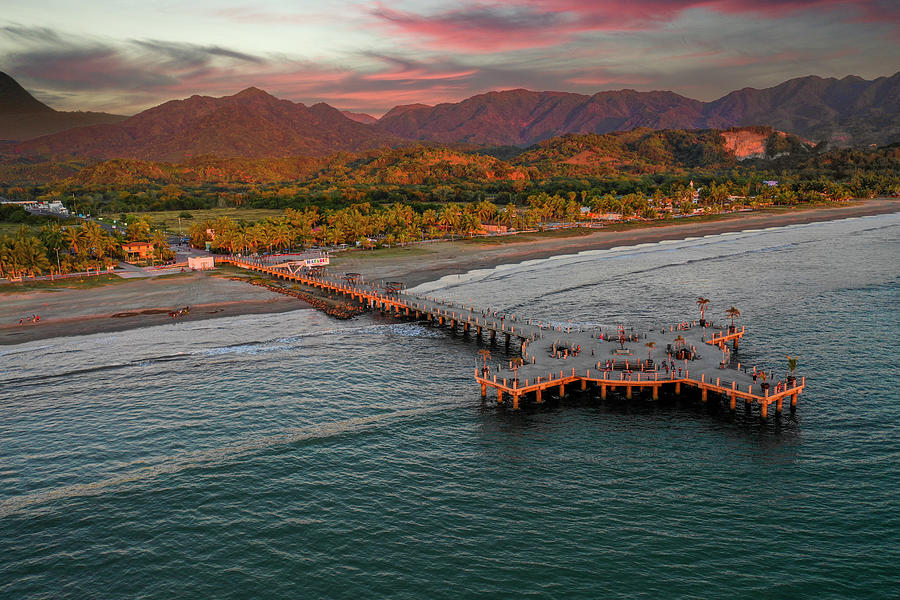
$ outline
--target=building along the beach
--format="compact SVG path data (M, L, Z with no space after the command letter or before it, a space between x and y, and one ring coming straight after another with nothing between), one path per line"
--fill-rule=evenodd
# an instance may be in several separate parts
M131 242L123 243L121 247L126 256L126 262L145 260L151 258L154 248L153 244L149 242L144 242L137 241Z

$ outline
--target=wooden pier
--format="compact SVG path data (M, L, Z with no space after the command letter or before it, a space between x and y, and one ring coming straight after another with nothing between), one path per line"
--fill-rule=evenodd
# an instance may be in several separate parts
M620 326L574 329L527 321L522 323L516 317L423 295L404 293L395 285L387 289L363 280L357 273L339 276L244 258L226 257L218 261L338 294L398 317L425 320L481 338L488 336L490 343L495 344L499 335L507 349L514 340L521 355L507 365L489 364L486 358L475 369L475 379L480 384L482 397L486 397L489 389L496 393L497 401L517 410L522 402L542 403L546 394L555 392L561 398L574 388L586 392L589 386L605 400L609 392L623 392L628 400L636 393L647 394L655 401L663 389L678 395L692 390L705 404L712 396L727 401L732 412L741 400L748 411L757 404L761 419L768 419L769 405L774 404L776 415L781 415L786 399L792 413L805 386L805 378L774 382L774 372L768 378L764 371L746 368L732 356L746 332L745 328L700 326L694 320L647 331L637 331Z

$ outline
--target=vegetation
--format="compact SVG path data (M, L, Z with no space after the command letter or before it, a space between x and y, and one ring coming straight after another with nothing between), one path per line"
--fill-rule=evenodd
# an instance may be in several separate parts
M706 307L710 301L709 299L699 296L696 302L700 310L700 320L704 322L705 316L705 311Z
M21 200L62 201L69 209L126 229L126 238L153 241L147 228L184 232L197 247L209 242L217 251L247 253L299 247L346 244L364 248L405 245L416 240L470 238L489 226L519 231L568 229L558 235L579 235L585 232L571 226L604 223L611 228L626 227L629 220L662 223L675 217L713 216L745 208L782 207L885 195L900 195L900 146L859 149L828 149L764 128L744 128L761 140L757 157L739 161L726 143L733 131L638 130L604 135L567 135L548 140L526 150L481 148L470 146L417 146L328 156L267 159L200 157L178 164L121 159L98 162L41 163L18 158L0 159L0 194ZM0 207L0 235L27 254L25 237L38 238L55 263L55 254L77 256L75 247L47 246L39 229L48 223L18 208ZM97 261L110 252L101 247L88 253ZM49 269L37 258L25 271ZM32 228L27 234L19 231L19 224Z
M799 357L791 357L789 354L787 357L787 364L790 374L790 379L794 380L794 374L799 362Z
M731 325L733 329L735 322L734 324L735 319L741 316L741 311L732 305L730 308L725 311L727 317L731 319Z
M29 216L45 224L39 227L22 224L13 232L0 235L0 277L15 280L27 276L56 275L78 272L107 270L116 266L124 256L121 247L123 241L143 241L153 243L152 262L170 260L174 255L168 246L165 234L158 230L153 230L147 221L139 218L129 222L124 236L109 234L99 223L86 220L62 224L54 218ZM6 210L3 214L18 219L22 216Z
M96 223L86 221L78 225L63 227L56 223L50 223L42 227L38 234L33 234L28 228L23 226L12 236L0 237L0 277L18 279L24 276L50 275L90 270L99 270L116 265L120 252L118 242L114 237L108 234Z

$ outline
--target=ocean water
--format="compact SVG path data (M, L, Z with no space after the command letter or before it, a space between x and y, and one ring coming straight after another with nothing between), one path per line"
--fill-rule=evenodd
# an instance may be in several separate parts
M748 330L739 354L745 364L765 365L784 375L786 354L798 355L807 386L796 413L762 425L757 418L684 399L600 399L578 394L514 412L482 399L471 375L479 346L431 327L372 314L341 323L314 311L236 317L0 347L0 598L453 598L482 597L665 598L895 598L900 596L900 407L897 402L900 268L900 213L598 251L449 277L419 289L544 321L648 325L696 317L695 297L711 297L708 315L719 322L734 304Z

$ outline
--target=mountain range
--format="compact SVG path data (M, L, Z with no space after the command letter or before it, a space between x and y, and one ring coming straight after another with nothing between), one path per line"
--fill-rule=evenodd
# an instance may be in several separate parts
M591 96L561 92L536 92L522 89L481 94L456 103L397 106L380 118L376 126L399 137L440 142L466 142L479 144L527 146L564 133L606 133L645 127L656 129L724 129L739 126L763 125L790 132L816 142L827 141L841 145L890 143L900 139L900 73L870 81L852 76L839 79L810 76L791 80L768 89L743 88L711 102L702 102L667 91L641 92L630 90L600 92Z
M216 98L195 95L187 99L170 101L117 123L83 127L23 142L15 148L19 153L57 157L70 156L97 158L119 157L163 161L183 161L195 156L210 155L233 157L317 156L342 151L356 151L398 144L398 138L375 128L349 119L338 110L324 103L310 106L276 98L261 90L252 87L232 96Z
M39 102L7 75L0 76L0 139L17 139L3 124L25 115L36 122L46 120L48 128L64 115L88 115L102 122L29 139L24 134L13 148L15 155L59 157L122 158L162 161L183 161L197 156L250 157L321 156L338 152L353 152L417 141L525 147L568 133L597 134L636 129L722 129L751 125L770 126L816 142L827 141L840 145L885 144L900 140L900 73L870 81L850 76L842 79L811 77L793 79L768 89L744 88L711 102L701 102L667 91L642 92L623 90L586 95L565 92L501 91L477 95L462 101L431 106L419 104L394 107L379 119L364 114L344 112L322 103L310 106L279 99L255 87L221 98L198 96L170 101L127 118L99 113L60 113Z
M9 75L0 71L0 140L25 140L74 128L102 123L113 123L125 120L125 116L94 112L71 112L57 111L36 99Z

